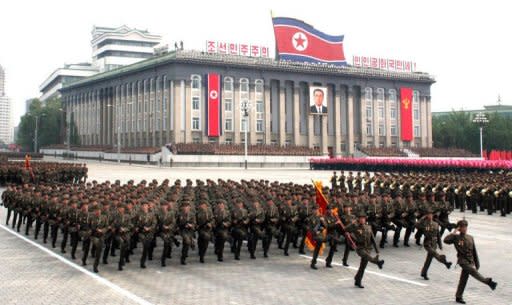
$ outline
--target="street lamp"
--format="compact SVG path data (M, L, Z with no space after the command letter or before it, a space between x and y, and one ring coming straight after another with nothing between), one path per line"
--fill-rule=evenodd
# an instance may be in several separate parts
M473 120L473 123L475 123L479 125L480 135L480 155L483 160L483 126L489 122L489 121L485 114L481 112L480 112L476 114Z
M245 150L244 157L244 168L247 169L248 161L247 162L248 156L248 139L247 132L249 125L249 113L251 109L251 105L250 101L246 100L245 100L241 102L241 109L243 113L244 120L245 126L243 126L244 128L244 152Z
M40 117L43 117L47 115L44 113L43 113L39 115L34 115L29 113L28 116L32 116L35 117L35 128L34 145L34 153L37 153L38 151L38 137L39 121Z

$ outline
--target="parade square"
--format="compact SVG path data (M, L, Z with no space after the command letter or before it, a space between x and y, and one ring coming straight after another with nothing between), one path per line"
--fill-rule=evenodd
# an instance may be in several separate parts
M263 259L261 249L256 250L257 260L251 260L244 245L240 262L235 260L227 248L224 263L216 262L211 245L208 250L205 264L199 264L196 251L191 252L188 265L182 267L179 263L179 251L175 250L165 269L159 266L158 259L148 262L148 268L142 271L138 265L140 246L136 251L132 262L120 273L116 268L117 257L111 257L109 265L101 265L100 274L93 274L90 264L82 269L78 260L70 260L69 254L63 254L38 240L36 244L51 252L50 254L34 245L33 236L28 237L29 242L4 226L6 210L2 208L0 238L5 245L0 252L5 261L0 268L3 279L2 292L5 304L92 304L314 304L336 303L353 304L454 304L453 297L461 269L458 265L450 270L435 262L431 265L430 280L426 281L419 276L426 252L420 247L412 244L410 248L394 248L389 245L381 251L381 256L386 262L382 271L371 265L365 275L365 289L356 289L352 283L360 260L354 251L350 255L348 268L341 265L342 248L336 252L332 270L325 268L325 252L318 264L318 270L310 270L311 252L307 251L305 255L298 254L297 249L290 249L290 256L286 258L274 243L271 247L269 258ZM491 275L500 282L497 290L493 292L473 279L469 280L464 299L473 304L511 304L512 289L507 281L512 271L509 261L512 248L512 240L507 231L511 219L492 215L454 212L451 216L452 222L465 216L469 223L469 231L475 238L482 266L480 272ZM331 172L322 171L270 169L266 170L214 169L159 168L155 166L134 166L89 162L89 180L120 179L175 179L207 177L211 179L235 177L245 179L263 175L284 182L293 180L299 183L307 183L311 176L328 181ZM454 248L446 245L443 252L452 261L456 261ZM160 240L154 253L160 253L162 244Z

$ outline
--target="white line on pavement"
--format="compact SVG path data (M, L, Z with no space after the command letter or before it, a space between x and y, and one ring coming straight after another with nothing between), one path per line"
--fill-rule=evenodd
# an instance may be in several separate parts
M383 273L371 271L366 270L365 273L371 274L390 279L402 282L419 286L423 287L427 287L428 285L414 281L394 276L388 275ZM357 270L359 269L354 267L348 266L350 267L345 267L345 268L353 270ZM300 255L300 256L305 258L312 259L312 257L310 256L304 255ZM342 264L338 263L332 263L332 265L339 266L343 266ZM319 258L316 260L325 262L325 260Z
M105 285L135 302L142 305L153 305L151 303L125 289L124 289L108 280L72 262L48 249L18 233L1 224L0 225L1 228L8 232L36 247L71 267L91 277L101 283Z

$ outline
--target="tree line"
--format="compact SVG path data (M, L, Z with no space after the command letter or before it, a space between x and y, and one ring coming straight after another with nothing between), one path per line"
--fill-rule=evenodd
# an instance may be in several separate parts
M473 116L470 112L460 111L453 111L447 115L432 117L433 146L439 148L456 148L465 149L476 154L480 154L480 144L479 125L473 122ZM483 149L488 151L493 150L512 150L512 118L495 112L493 113L487 113L486 116L489 122L483 126Z

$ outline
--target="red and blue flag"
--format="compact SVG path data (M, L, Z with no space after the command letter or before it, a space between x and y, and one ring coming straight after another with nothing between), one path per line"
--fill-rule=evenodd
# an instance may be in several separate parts
M344 35L334 36L326 34L316 29L312 26L298 19L283 17L272 17L276 42L277 55L279 59L303 62L326 63L336 65L346 65L346 62L343 47Z

